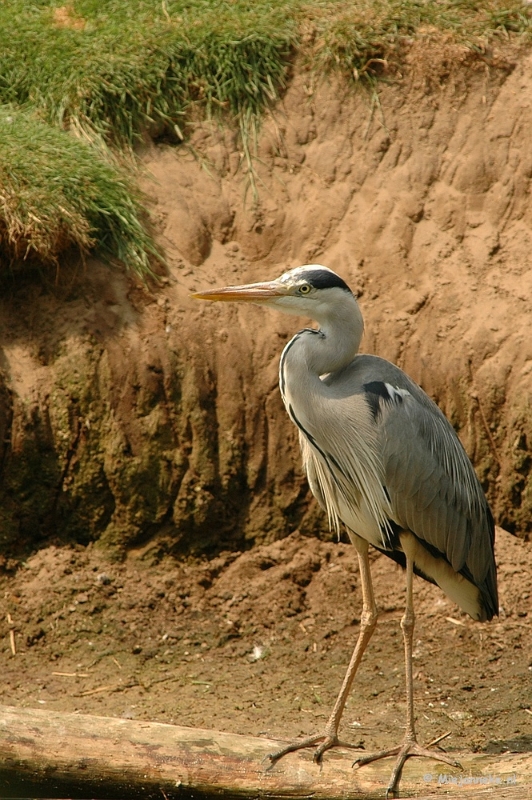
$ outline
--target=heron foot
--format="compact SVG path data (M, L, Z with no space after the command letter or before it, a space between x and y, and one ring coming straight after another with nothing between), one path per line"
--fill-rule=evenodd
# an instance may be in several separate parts
M358 749L357 746L339 741L336 734L323 733L312 735L308 737L294 741L267 756L272 764L287 754L302 749L317 746L313 755L313 759L315 763L321 763L324 752L336 746L352 749Z
M271 762L274 763L287 754L302 749L312 747L321 742L314 752L313 759L316 763L320 763L324 752L338 744L338 740L336 736L332 736L325 733L313 735L299 740L296 740L281 748L268 756Z
M462 769L461 764L451 757L420 746L415 739L407 739L401 745L394 748L358 758L353 762L353 766L358 768L377 760L396 755L397 757L386 792L386 798L392 797L396 797L399 783L403 767L405 762L409 757L414 756L430 758L450 765Z

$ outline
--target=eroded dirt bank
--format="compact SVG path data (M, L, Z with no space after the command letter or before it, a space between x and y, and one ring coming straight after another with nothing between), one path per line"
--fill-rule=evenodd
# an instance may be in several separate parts
M532 213L529 200L532 159L528 136L532 123L530 57L516 54L514 70L460 69L440 85L412 75L372 96L337 85L312 86L305 72L296 76L283 104L264 125L255 166L260 205L254 206L238 143L230 134L200 126L190 149L159 146L144 154L145 186L151 197L171 269L161 288L150 294L99 264L87 263L85 278L61 291L39 288L31 282L1 299L1 395L2 539L4 547L51 536L82 542L97 539L122 546L166 532L170 542L210 549L226 544L271 540L296 528L310 533L324 526L301 476L295 431L287 420L276 387L278 354L298 323L257 308L204 307L188 299L191 290L220 283L268 278L298 263L319 262L336 269L358 289L367 331L363 347L398 362L439 402L458 429L487 490L499 523L524 535L532 526L530 467L532 355L530 320L532 297Z
M228 132L199 127L192 148L151 147L143 154L146 184L170 267L162 285L151 293L101 264L87 263L85 276L60 289L28 282L0 299L1 385L0 395L1 543L8 572L1 577L4 674L1 702L134 716L281 736L313 731L327 716L358 628L359 586L351 548L328 541L323 517L310 497L300 469L296 432L287 419L277 390L277 357L298 323L255 308L205 307L188 299L192 289L272 277L296 263L321 262L337 270L358 290L367 328L364 348L400 363L441 405L459 431L489 495L498 523L526 538L531 529L532 493L530 471L532 360L532 212L530 207L532 104L532 57L516 53L513 70L459 69L441 83L436 69L429 84L415 70L400 83L381 88L378 99L334 85L312 86L304 73L297 74L282 104L262 128L256 169L260 204L254 207L238 144ZM419 724L424 741L451 729L450 748L530 749L530 610L532 559L529 544L501 533L497 542L503 612L498 622L480 627L462 615L435 589L418 581L419 615L416 672ZM369 747L389 745L403 719L403 681L399 623L403 602L403 580L388 559L375 559L375 584L383 619L346 715L346 736ZM11 556L43 545L13 577ZM107 560L110 552L130 552L122 564Z

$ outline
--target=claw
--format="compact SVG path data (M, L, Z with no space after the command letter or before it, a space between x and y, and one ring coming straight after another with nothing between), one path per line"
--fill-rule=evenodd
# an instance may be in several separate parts
M383 751L358 758L354 761L352 766L359 768L367 764L390 756L397 755L397 759L391 774L390 781L386 791L386 800L390 797L395 797L397 792L398 786L405 761L410 757L414 756L430 758L462 769L461 764L449 756L429 750L420 746L415 739L411 740L409 739L401 745L390 750Z

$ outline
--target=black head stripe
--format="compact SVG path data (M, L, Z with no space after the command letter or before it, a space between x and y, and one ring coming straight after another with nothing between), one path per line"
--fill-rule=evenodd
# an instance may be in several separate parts
M350 289L343 279L333 272L327 270L316 268L318 269L310 269L299 276L308 282L312 286L317 289L324 289L337 287L342 289L351 293Z

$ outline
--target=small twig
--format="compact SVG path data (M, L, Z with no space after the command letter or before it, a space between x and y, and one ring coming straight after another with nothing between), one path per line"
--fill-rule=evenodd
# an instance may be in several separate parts
M443 740L448 737L452 734L452 731L448 731L432 741L427 744L426 747L429 748L438 744Z
M93 695L99 693L106 692L112 693L117 691L121 691L135 687L140 685L137 681L130 681L132 682L100 686L93 689L86 690L75 695L76 696L80 697Z
M117 687L114 685L106 685L102 686L92 689L83 691L78 696L88 696L106 691L114 691Z
M9 626L10 626L9 634L10 646L13 657L16 655L16 646L14 628L14 623L12 618L10 612L7 612L6 618Z
M76 677L85 678L90 677L89 673L67 672L53 671L51 674L54 676L69 677Z
M466 626L464 622L451 617L445 617L445 620L455 625L460 626Z

